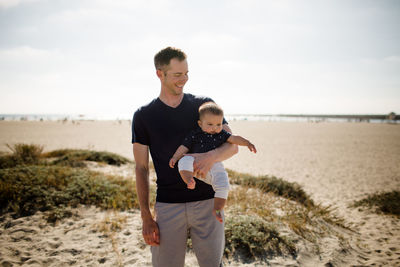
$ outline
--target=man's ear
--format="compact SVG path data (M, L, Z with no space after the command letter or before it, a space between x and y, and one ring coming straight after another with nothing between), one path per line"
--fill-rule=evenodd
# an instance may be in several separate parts
M201 127L201 121L199 119L198 122L199 127Z
M156 73L159 79L160 78L161 79L163 75L163 73L161 69L157 69L156 72Z

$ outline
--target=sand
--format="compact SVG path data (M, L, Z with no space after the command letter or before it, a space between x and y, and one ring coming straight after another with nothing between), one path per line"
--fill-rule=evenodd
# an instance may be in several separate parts
M383 191L400 190L400 125L363 123L254 122L250 121L231 121L230 126L235 133L245 136L255 144L258 150L257 154L250 153L246 148L241 148L239 153L225 162L225 166L236 171L260 175L267 174L282 178L288 181L299 183L312 198L319 203L333 206L337 211L353 229L352 234L347 233L350 250L340 254L331 253L335 258L332 262L339 266L357 265L362 266L400 266L400 221L392 216L376 214L367 209L349 208L351 203L364 197L368 194ZM126 266L150 266L150 251L141 240L140 217L137 211L115 215L100 211L90 207L82 207L75 212L76 216L52 226L44 224L41 214L15 220L3 215L0 224L0 265L5 266L18 266L22 263L31 266L40 266L44 264L50 266L63 265L82 266L116 266L119 262ZM23 143L32 143L44 145L46 151L62 148L79 148L111 151L133 159L129 121L103 121L55 122L24 122L0 121L0 151L7 151L5 144ZM126 218L126 224L123 230L113 237L118 239L119 250L113 249L109 238L95 230L98 223L113 216L121 216ZM278 259L269 262L272 266L324 266L324 262L316 261L313 254L308 262L304 253L301 261L282 261ZM189 254L186 261L186 266L197 266L194 254ZM328 240L325 252L329 254L329 246L332 242ZM242 264L232 262L228 266L245 266ZM123 169L128 176L133 170ZM46 257L53 253L53 258Z

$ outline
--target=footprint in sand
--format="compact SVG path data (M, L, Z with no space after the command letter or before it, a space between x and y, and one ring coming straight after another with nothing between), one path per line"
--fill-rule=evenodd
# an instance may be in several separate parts
M78 250L73 248L71 249L65 249L60 252L66 253L70 253L73 257L74 256L78 255L82 253L82 250Z
M1 264L2 267L10 267L14 266L11 262L4 260L6 261L2 261Z
M127 261L124 263L124 266L132 266L139 260L137 259L131 259Z

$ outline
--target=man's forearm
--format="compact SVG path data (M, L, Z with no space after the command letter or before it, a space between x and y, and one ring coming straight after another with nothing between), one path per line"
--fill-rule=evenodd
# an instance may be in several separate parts
M135 167L137 168L135 169L136 175L136 189L139 201L142 219L147 219L152 217L150 210L149 197L149 173L148 169Z
M212 151L214 154L214 161L216 162L220 162L230 158L236 154L237 152L238 154L238 147L236 144L224 143L224 144L217 148Z

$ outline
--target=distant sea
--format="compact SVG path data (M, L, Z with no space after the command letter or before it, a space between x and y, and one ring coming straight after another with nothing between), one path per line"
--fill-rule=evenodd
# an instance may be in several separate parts
M280 122L357 122L380 123L400 123L400 115L396 115L393 120L389 120L386 115L314 115L292 114L265 115L261 114L226 114L225 117L228 121L242 120L240 121L257 121ZM76 114L78 115L70 114L0 114L0 120L11 121L80 121L85 120L89 121L106 120L131 120L133 117L123 116L112 116L92 115Z

